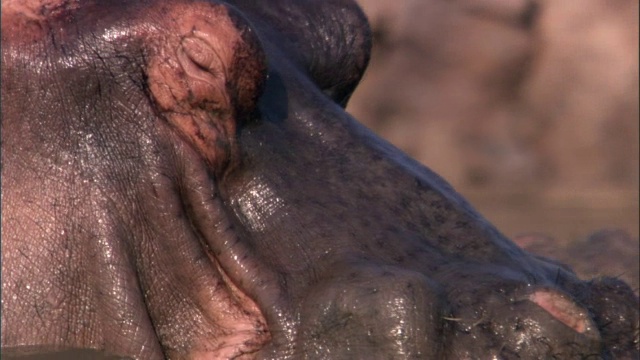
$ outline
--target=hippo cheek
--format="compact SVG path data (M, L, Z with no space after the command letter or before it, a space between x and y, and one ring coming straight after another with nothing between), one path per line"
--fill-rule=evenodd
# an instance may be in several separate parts
M156 334L166 356L170 358L198 357L231 358L259 350L270 338L266 320L258 306L239 286L247 286L241 281L251 267L251 259L236 245L238 241L215 192L215 186L209 173L203 170L201 156L190 148L184 148L182 155L194 157L184 163L183 172L173 179L165 174L154 179L150 187L143 210L147 216L149 241L144 243L137 264L139 281L145 297L145 305ZM206 217L200 215L206 210Z
M225 6L202 2L181 2L168 6L112 2L67 6L45 1L43 12L14 4L3 5L3 45L2 96L11 106L3 109L2 202L3 247L2 251L3 290L15 295L2 301L2 346L8 348L39 346L45 351L69 348L101 349L109 353L139 358L234 357L256 352L270 339L266 321L257 305L239 287L252 262L238 248L216 192L216 179L234 164L236 127L251 116L264 79L264 54L247 22ZM25 38L11 30L28 23ZM46 58L40 64L31 62L34 50ZM9 138L5 131L22 136ZM259 282L259 275L245 277ZM54 14L48 20L41 13Z
M162 131L176 156L175 172L161 170L151 179L145 212L157 239L139 260L139 274L150 318L166 356L171 358L196 357L231 358L256 352L270 340L266 319L252 298L256 288L278 289L265 271L261 272L248 251L243 248L226 216L224 207L216 189L216 180L237 163L236 129L252 115L265 78L265 56L253 31L242 17L225 6L206 3L178 3L152 9L172 15L164 17L157 14L157 24L142 29L141 36L144 40L145 68L148 93L156 115L167 127Z

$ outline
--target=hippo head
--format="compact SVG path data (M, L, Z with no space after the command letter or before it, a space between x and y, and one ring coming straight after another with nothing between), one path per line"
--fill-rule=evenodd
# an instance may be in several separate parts
M101 355L141 359L388 359L527 359L630 358L638 356L638 298L621 280L606 278L582 282L565 266L524 252L493 227L441 178L369 132L343 110L367 64L370 50L370 31L361 10L349 0L198 1L194 0L15 0L2 2L2 348L4 356L27 357L41 354L94 358Z

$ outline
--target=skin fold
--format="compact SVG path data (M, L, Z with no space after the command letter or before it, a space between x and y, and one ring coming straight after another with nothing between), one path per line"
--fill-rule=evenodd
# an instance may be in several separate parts
M346 0L304 1L108 1L54 0L2 2L2 355L11 358L63 358L210 359L506 359L638 358L638 299L626 283L610 277L581 281L567 266L522 251L481 216L440 177L371 133L343 110L368 63L372 37L366 19L355 3Z

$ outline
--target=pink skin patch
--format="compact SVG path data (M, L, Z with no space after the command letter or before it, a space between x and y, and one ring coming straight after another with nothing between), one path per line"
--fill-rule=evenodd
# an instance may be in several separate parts
M538 290L529 296L529 299L545 310L555 318L577 332L582 334L589 330L592 323L587 314L587 311L558 293L548 290Z
M239 32L228 15L225 7L194 3L196 4L176 4L168 12L172 14L181 14L181 17L167 17L166 24L153 29L150 39L152 54L148 67L149 87L159 109L174 127L187 138L210 164L215 165L230 155L218 144L232 141L236 123L234 107L227 91L227 82L235 80L229 78L229 69L234 62L234 50L242 40Z
M227 7L203 2L167 4L163 11L179 16L160 17L160 24L147 29L149 59L147 71L150 91L158 109L173 127L189 141L210 166L218 170L233 157L235 146L235 133L242 114L254 108L266 65L261 48L250 40L252 32L237 25Z
M2 37L3 45L5 41L16 43L29 43L38 41L48 35L43 24L48 19L59 17L63 17L70 12L78 8L79 4L79 0L3 0L1 13L2 21Z

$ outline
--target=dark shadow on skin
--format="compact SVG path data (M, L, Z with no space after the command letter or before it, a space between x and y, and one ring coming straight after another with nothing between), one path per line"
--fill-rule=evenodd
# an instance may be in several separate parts
M287 90L281 77L276 71L270 70L268 73L264 91L259 100L259 108L264 109L269 109L268 113L263 113L264 118L261 121L267 120L278 125L288 118L288 95Z

